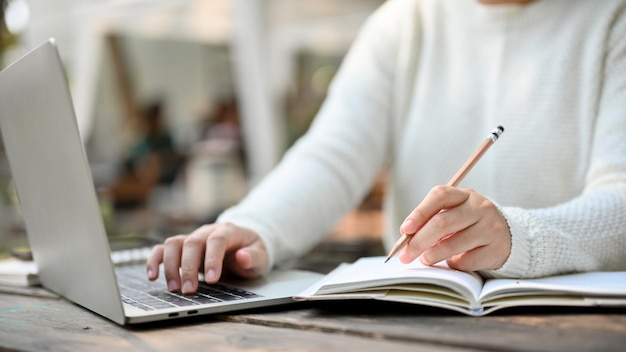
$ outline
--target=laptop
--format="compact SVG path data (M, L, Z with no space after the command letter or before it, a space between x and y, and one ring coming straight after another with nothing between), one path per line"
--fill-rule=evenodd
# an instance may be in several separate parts
M71 301L119 324L135 324L207 314L222 313L294 302L292 298L323 276L317 273L294 270L273 270L259 279L222 281L215 285L202 284L197 294L189 295L168 292L163 273L157 282L148 282L144 265L116 267L112 262L110 249L89 165L77 125L67 79L54 39L49 39L0 73L0 128L13 179L16 186L29 241L39 272L40 284Z

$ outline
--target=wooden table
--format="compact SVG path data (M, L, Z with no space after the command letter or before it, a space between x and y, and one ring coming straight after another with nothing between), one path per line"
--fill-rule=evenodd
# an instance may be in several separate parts
M334 302L302 302L280 307L229 314L149 324L136 327L121 327L82 308L42 289L30 289L20 292L10 293L0 287L0 350L53 351L196 351L376 351L527 351L626 351L626 309L519 308L497 312L492 315L476 318L434 308L370 301ZM333 268L337 261L350 261L360 256L380 254L380 248L372 247L371 242L345 242L339 243L324 243L294 266L325 272Z
M375 302L343 302L299 303L282 307L207 317L198 317L133 327L121 327L63 299L41 290L36 290L29 295L0 293L0 350L53 351L172 351L176 350L235 351L412 351L421 350L446 351L623 351L626 345L626 310L607 309L591 310L552 308L510 310L485 317L474 318L432 308Z

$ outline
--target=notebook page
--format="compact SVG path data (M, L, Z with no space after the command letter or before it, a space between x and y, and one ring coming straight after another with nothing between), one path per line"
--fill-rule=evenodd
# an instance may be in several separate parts
M565 293L586 296L626 296L626 272L593 272L591 273L582 273L556 276L534 279L497 279L489 280L485 283L483 291L480 296L481 300L486 300L501 296L515 296L527 294L554 294Z
M481 291L484 280L478 274L459 271L449 268L444 261L433 266L425 266L417 260L409 264L403 264L396 257L385 264L386 257L368 257L359 259L353 264L343 269L339 272L331 276L321 284L316 294L328 294L368 288L374 289L378 287L396 284L404 285L413 283L422 284L440 285L451 289L461 294L469 300L476 302Z

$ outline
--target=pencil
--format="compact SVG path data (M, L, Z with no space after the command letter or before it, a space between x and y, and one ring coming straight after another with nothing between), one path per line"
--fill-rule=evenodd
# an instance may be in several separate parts
M495 143L504 131L503 126L497 126L488 136L485 140L469 158L446 185L456 187L463 179L480 159L489 148L489 147ZM403 233L398 241L394 245L387 257L385 263L389 261L393 257L403 248L408 244L413 235L414 234L405 234Z

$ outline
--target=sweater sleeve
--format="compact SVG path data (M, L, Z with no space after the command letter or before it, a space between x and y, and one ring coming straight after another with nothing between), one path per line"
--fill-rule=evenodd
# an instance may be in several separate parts
M341 217L356 206L370 188L381 167L386 152L388 123L394 55L397 49L398 26L394 24L401 2L392 1L384 4L367 20L331 85L328 96L308 131L285 155L277 167L264 178L239 204L227 210L218 218L218 222L230 222L254 230L264 240L270 259L270 267L283 260L303 254L324 237Z
M590 162L587 172L586 185L581 195L565 203L544 209L524 209L513 207L502 207L501 211L509 223L512 236L512 249L509 259L500 270L482 272L487 276L498 277L536 277L577 271L626 270L626 192L626 12L622 11L615 22L607 40L601 95L598 99L598 109Z

